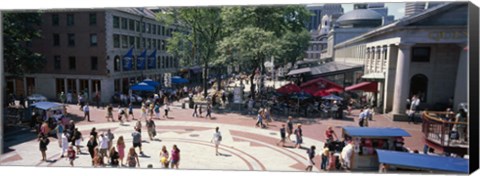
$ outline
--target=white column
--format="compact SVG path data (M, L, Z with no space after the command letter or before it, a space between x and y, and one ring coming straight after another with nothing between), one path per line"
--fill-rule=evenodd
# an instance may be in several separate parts
M459 104L459 103L466 102L468 101L467 97L468 89L468 79L467 81L468 73L468 49L464 48L468 45L466 44L461 44L460 46L461 48L457 70L456 81L454 99L454 108L456 111Z
M63 92L66 94L68 91L68 87L67 80L65 77L64 82L64 88Z
M3 152L3 147L4 143L3 142L4 130L3 126L4 122L3 113L4 115L4 108L0 108L0 114L2 114L2 116L0 119L0 125L2 125L2 127L0 130L0 154L4 153ZM4 69L3 46L3 35L0 35L0 73L4 73ZM4 74L1 74L0 77L1 87L0 96L0 100L3 101L6 88L6 84L4 76ZM1 10L0 13L0 31L3 31L3 18Z
M75 87L76 91L77 97L72 97L75 99L77 99L79 94L80 94L80 83L79 79L75 79L76 83L76 89Z
M406 109L406 101L408 97L408 91L410 83L409 79L410 75L410 62L411 47L413 44L400 43L398 47L399 47L397 58L397 65L395 77L394 95L393 112L394 116L397 115L404 116Z

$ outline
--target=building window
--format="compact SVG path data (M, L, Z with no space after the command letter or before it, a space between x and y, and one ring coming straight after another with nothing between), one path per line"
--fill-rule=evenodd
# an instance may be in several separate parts
M151 33L151 25L152 24L148 23L146 30L147 33Z
M150 49L151 49L151 43L152 45L151 40L150 38L148 39L147 40L147 48Z
M133 19L129 19L129 30L134 31L135 31L135 21Z
M140 22L138 21L134 22L136 23L136 32L140 32Z
M52 26L58 26L59 24L59 15L57 14L52 14Z
M92 56L91 59L91 70L98 70L98 58L96 56Z
M76 58L74 56L70 56L69 59L69 69L71 70L75 70L76 68Z
M156 39L152 39L153 45L153 49L156 49L157 47L157 40Z
M162 26L160 25L159 24L157 34L160 35L161 35L161 33L162 29L161 31Z
M60 35L58 34L53 34L53 46L60 46Z
M97 34L90 34L90 46L97 46Z
M113 42L114 48L119 48L120 46L120 36L116 34L114 34L113 37Z
M152 34L156 34L157 32L157 27L154 23L152 26Z
M54 69L57 70L61 70L61 59L59 55L55 55L54 58Z
M121 61L120 56L116 55L118 56L115 56L114 61L114 71L120 71Z
M75 34L70 33L66 35L68 35L68 46L75 46Z
M136 48L140 48L140 44L141 40L140 42L140 37L136 37Z
M135 45L135 37L133 36L129 36L129 47L131 47Z
M74 24L74 15L72 14L67 14L67 26L73 26Z
M161 28L161 35L164 36L165 36L165 27L163 25Z
M121 40L122 45L122 48L128 48L128 36L124 35L123 34L121 38L122 42Z
M140 27L142 27L141 31L144 32L146 31L146 23L144 22L142 22L142 26Z
M122 29L125 29L126 30L128 25L127 22L129 21L125 18L121 18L121 25Z
M120 23L119 18L118 16L113 16L113 28L119 28L120 27Z
M412 62L429 62L430 58L430 47L413 47L412 50Z
M89 16L89 24L92 26L97 24L97 17L96 13L90 13Z
M161 42L162 44L161 40L158 40L157 49L160 50L161 48Z
M167 44L168 44L167 40L163 40L163 44L162 48L165 52L166 50Z
M146 39L144 38L142 38L142 43L141 48L145 48L146 46Z

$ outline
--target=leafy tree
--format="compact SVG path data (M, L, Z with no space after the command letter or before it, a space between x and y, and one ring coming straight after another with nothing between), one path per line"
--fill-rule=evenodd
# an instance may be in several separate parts
M178 35L178 33L174 33L174 35L169 41L167 47L169 53L177 53L185 56L187 53L191 53L190 57L185 57L182 59L199 59L204 68L204 96L207 96L207 83L209 63L216 57L217 42L222 38L222 30L221 7L209 7L207 8L186 8L170 9L156 15L159 20L172 25L174 24L188 28L192 32L182 35ZM181 43L179 38L183 38ZM182 45L186 47L179 47Z
M303 59L305 51L308 48L310 39L311 39L310 33L305 29L304 28L301 32L297 33L290 31L287 32L282 36L281 41L282 47L281 45L281 50L283 51L281 56L277 57L276 62L276 63L280 65L284 65L288 63L294 64L297 61Z
M32 39L39 38L41 37L38 27L41 22L39 13L3 13L3 24L4 32L3 30L4 50L4 66L5 72L13 76L20 77L26 74L30 74L38 72L44 68L46 61L44 57L40 54L32 51L29 47L31 43Z

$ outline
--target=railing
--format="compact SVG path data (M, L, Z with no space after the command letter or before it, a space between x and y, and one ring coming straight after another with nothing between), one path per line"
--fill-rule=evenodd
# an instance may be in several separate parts
M426 139L430 141L438 144L444 147L468 147L468 144L461 144L453 142L454 140L450 139L450 135L452 131L455 124L460 125L460 124L467 125L467 123L463 122L456 122L445 120L446 117L451 119L456 115L452 113L433 111L424 111L422 114L422 118L423 122L422 127L422 131L424 134Z

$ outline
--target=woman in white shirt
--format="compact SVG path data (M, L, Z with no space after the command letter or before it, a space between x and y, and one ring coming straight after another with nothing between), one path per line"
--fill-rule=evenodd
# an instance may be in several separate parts
M215 148L216 154L217 156L221 154L218 152L218 148L222 139L221 133L219 131L219 127L216 127L215 131L216 131L213 135L213 137L211 141L212 142L215 144Z

